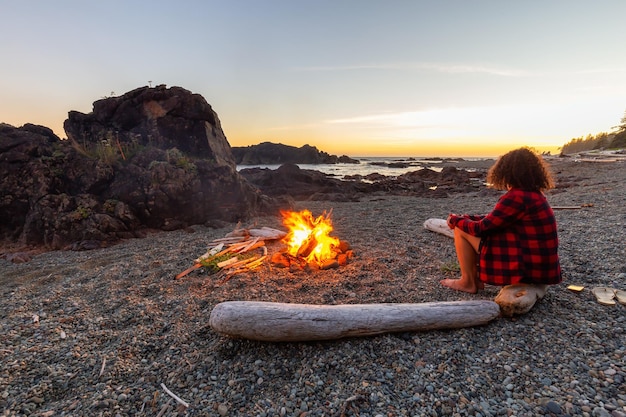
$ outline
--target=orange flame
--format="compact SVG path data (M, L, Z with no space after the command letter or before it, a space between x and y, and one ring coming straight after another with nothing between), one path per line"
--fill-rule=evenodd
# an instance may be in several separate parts
M288 232L283 241L288 247L287 252L294 257L302 257L308 262L315 262L320 264L329 259L334 259L339 251L335 249L341 244L339 239L328 235L333 229L330 214L326 215L326 213L315 218L309 210L304 210L300 212L281 211L283 218L283 223L287 228Z

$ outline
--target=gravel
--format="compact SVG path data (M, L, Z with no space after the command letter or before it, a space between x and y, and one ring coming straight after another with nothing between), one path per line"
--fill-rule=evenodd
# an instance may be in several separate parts
M81 252L57 251L38 254L28 263L14 264L0 258L0 335L0 409L3 416L373 416L626 416L626 305L604 306L597 303L590 291L595 285L626 289L625 243L626 209L625 200L626 162L599 163L552 162L560 184L548 197L553 206L586 206L579 209L555 210L559 226L560 250L565 282L552 287L527 315L497 319L485 326L304 343L272 343L233 339L214 333L207 322L215 304L229 300L253 300L324 304L451 301L494 298L499 288L489 286L477 295L457 293L441 286L438 280L455 275L455 251L451 239L423 230L422 224L428 217L444 217L450 212L486 212L494 205L497 194L488 190L436 199L378 195L367 196L360 202L298 202L299 208L309 208L316 214L332 209L336 236L351 243L357 257L341 269L313 272L291 272L266 266L256 273L238 275L224 283L200 269L175 282L172 278L206 250L208 241L225 235L235 226L215 230L196 225L190 230L153 234L146 238L126 241L110 248ZM257 226L281 227L279 217L256 218ZM580 294L568 290L569 283L586 287ZM282 249L278 243L270 251Z

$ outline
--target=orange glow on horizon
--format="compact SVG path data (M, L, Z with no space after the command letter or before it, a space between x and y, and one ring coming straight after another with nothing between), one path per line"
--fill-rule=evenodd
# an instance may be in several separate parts
M554 155L559 154L561 146L566 143L556 145L548 144L535 144L531 142L504 140L500 143L489 143L476 140L451 141L447 142L442 140L433 141L421 140L416 140L409 143L394 143L377 140L370 140L350 141L346 139L338 140L319 139L313 140L296 140L277 137L272 139L260 140L256 142L228 140L232 147L239 147L250 146L265 142L279 143L299 148L305 145L314 146L320 151L339 156L346 155L353 158L360 157L472 157L476 158L487 157L497 157L511 150L524 146L532 147L539 152L549 152Z

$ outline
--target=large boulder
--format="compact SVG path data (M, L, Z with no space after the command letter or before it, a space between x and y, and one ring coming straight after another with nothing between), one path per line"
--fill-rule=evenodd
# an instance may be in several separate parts
M141 87L118 97L110 97L93 102L93 113L85 114L75 111L70 111L64 125L68 139L78 148L90 153L97 152L103 146L116 147L130 151L145 146L163 149L177 148L182 152L194 157L210 160L219 165L227 165L235 167L235 161L229 144L222 130L218 116L202 96L179 87L166 88L164 84L153 88Z
M65 126L69 140L61 140L49 129L42 126L26 125L20 128L4 124L0 125L0 239L6 243L55 249L68 248L85 249L99 247L124 238L144 235L146 229L174 230L196 224L223 224L247 219L261 212L274 212L283 207L274 199L266 196L237 173L233 157L217 116L202 97L177 87L167 88L161 86L154 88L143 87L121 96L97 101L91 114L71 112Z

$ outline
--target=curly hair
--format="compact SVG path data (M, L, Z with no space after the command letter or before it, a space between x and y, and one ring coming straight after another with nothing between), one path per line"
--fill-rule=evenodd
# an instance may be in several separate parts
M496 189L505 190L510 187L530 191L542 191L554 188L554 181L549 169L548 165L541 156L537 155L534 151L527 147L523 147L503 154L489 170L487 176L487 182L492 187Z

